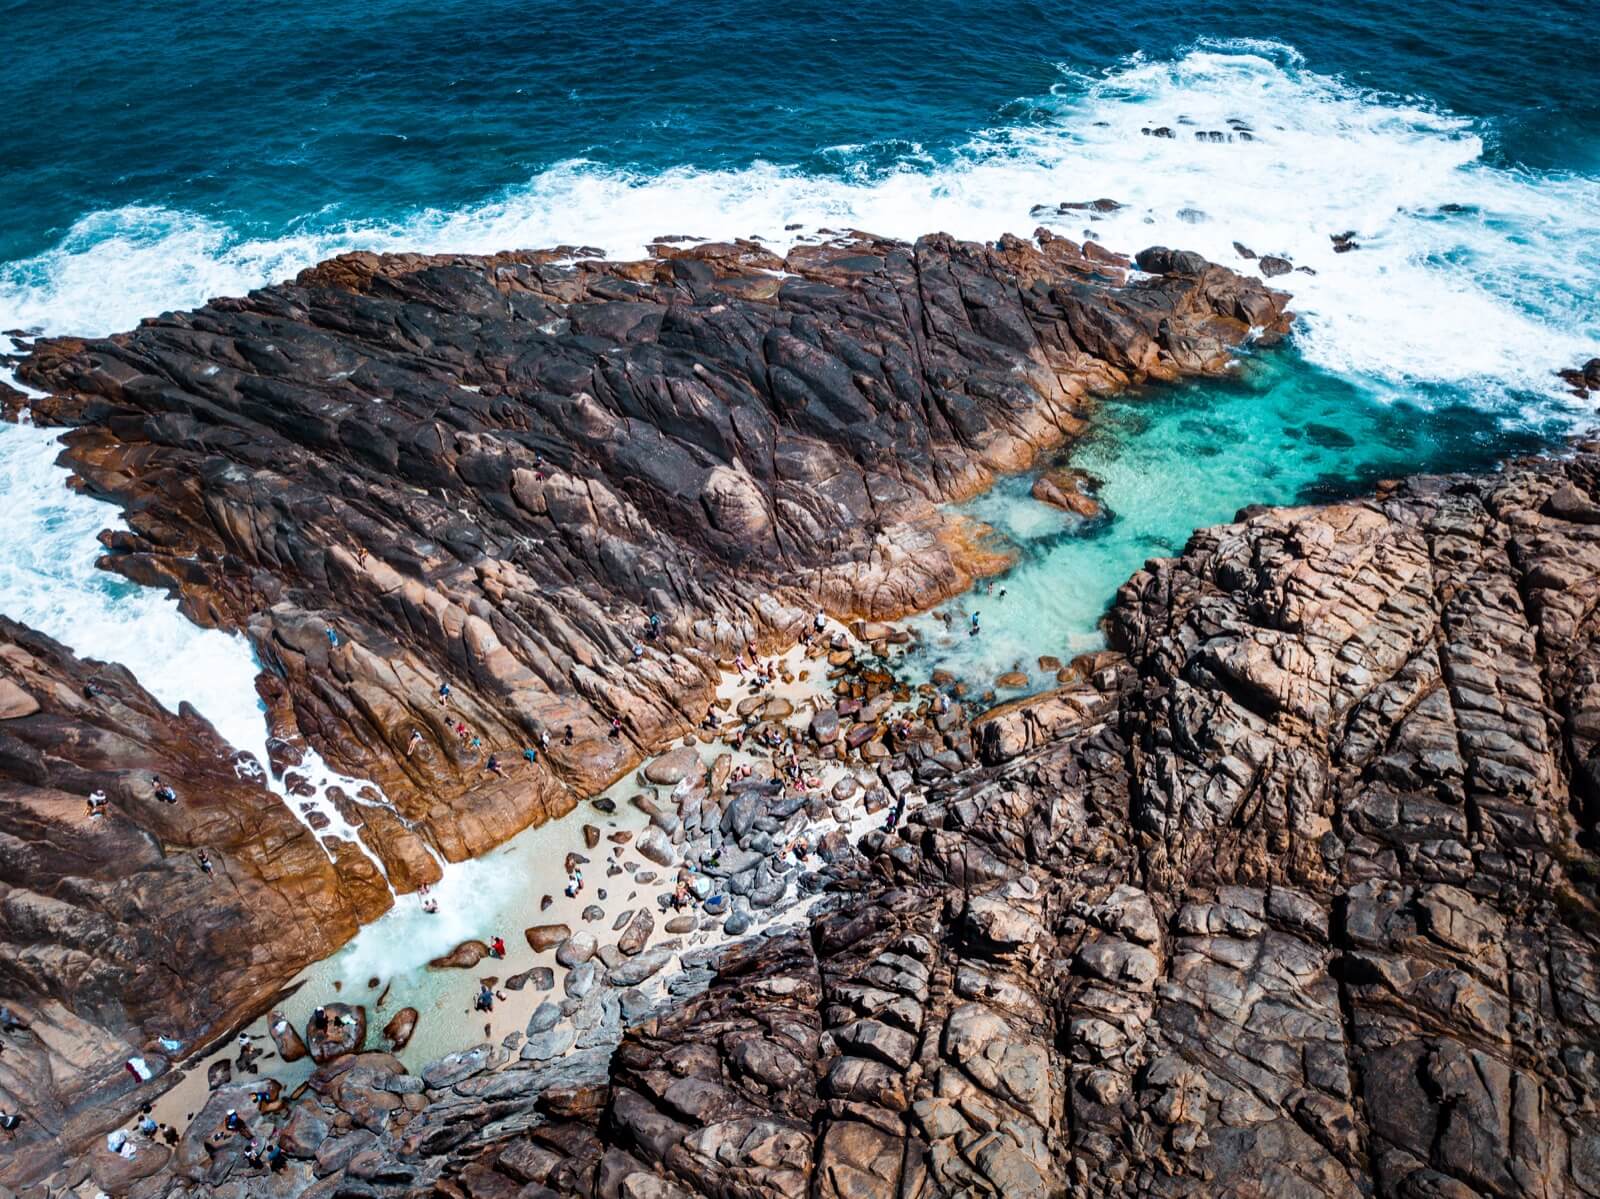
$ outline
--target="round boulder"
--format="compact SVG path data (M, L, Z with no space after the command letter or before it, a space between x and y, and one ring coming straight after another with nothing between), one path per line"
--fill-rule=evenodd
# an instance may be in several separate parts
M383 1029L383 1035L389 1043L391 1051L403 1049L412 1037L419 1015L418 1010L409 1006L398 1011L388 1022Z

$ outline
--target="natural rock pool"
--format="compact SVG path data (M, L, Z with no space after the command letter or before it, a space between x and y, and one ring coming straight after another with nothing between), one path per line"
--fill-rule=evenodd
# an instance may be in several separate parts
M960 510L989 526L1017 558L1012 569L908 623L921 642L902 660L903 677L949 671L975 696L991 690L999 676L1017 670L1027 675L1027 686L995 689L1002 699L1052 684L1055 670L1039 668L1040 655L1066 660L1105 645L1099 624L1118 588L1148 559L1177 555L1196 528L1228 521L1244 506L1321 502L1366 493L1380 480L1410 474L1487 469L1507 457L1550 448L1571 426L1550 414L1533 421L1444 399L1426 411L1410 400L1388 399L1309 363L1288 348L1247 357L1237 378L1149 389L1105 401L1087 437L1053 458L1094 476L1105 515L1088 520L1032 498L1033 473L1008 478ZM981 632L969 632L976 611Z

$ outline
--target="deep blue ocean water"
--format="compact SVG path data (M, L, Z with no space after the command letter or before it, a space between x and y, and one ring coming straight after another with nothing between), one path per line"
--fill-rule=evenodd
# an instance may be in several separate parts
M9 45L0 93L10 119L0 153L0 326L102 334L151 314L282 278L328 254L352 248L490 250L571 242L631 255L657 234L760 235L777 245L817 228L853 225L903 237L938 229L980 239L1034 228L1033 204L1111 196L1127 206L1111 216L1050 218L1057 231L1131 251L1161 241L1249 270L1234 241L1314 269L1284 278L1303 320L1290 348L1253 359L1238 382L1163 390L1111 404L1083 456L1104 479L1116 520L1087 530L1032 505L1020 480L981 502L978 511L1017 540L1022 557L1011 583L1045 624L985 612L992 633L939 650L976 677L1023 659L1044 627L1062 650L1089 645L1113 588L1149 554L1174 552L1194 526L1228 518L1240 504L1350 495L1386 473L1488 466L1505 454L1547 445L1592 418L1551 375L1600 351L1600 100L1593 85L1592 6L1571 2L1514 11L1484 2L1294 6L1248 2L1055 4L933 0L915 5L506 3L501 0L376 0L224 6L187 0L140 8L87 0L70 17L37 3L0 10ZM11 540L46 552L0 555L0 606L94 652L127 654L128 595L83 567L98 510L72 511L39 463L48 442L0 433L0 487L8 488ZM1252 140L1202 141L1195 132L1243 128ZM1331 235L1353 230L1362 250L1334 255Z

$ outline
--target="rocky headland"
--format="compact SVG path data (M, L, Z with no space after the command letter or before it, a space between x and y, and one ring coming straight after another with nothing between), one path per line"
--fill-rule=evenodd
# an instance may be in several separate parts
M193 713L167 714L125 674L111 672L141 721L130 731L128 701L68 702L81 676L104 671L19 628L11 635L33 665L3 668L21 711L4 733L30 747L5 756L2 774L19 816L3 898L7 998L32 1021L53 1004L102 1033L95 1060L39 1089L36 1072L6 1077L5 1100L31 1117L17 1144L80 1136L72 1114L144 1094L112 1050L165 1037L189 1050L260 1010L269 992L402 895L528 826L561 814L700 722L731 659L792 643L819 607L841 617L898 615L957 592L997 559L938 505L970 495L1078 431L1094 395L1137 383L1225 371L1237 343L1284 332L1286 296L1187 253L1148 250L1139 262L1043 233L986 246L935 236L910 244L853 234L777 256L752 243L659 247L645 262L604 262L575 249L478 257L346 255L246 297L154 318L115 338L36 340L11 364L43 397L6 396L5 412L69 428L63 459L78 486L121 507L129 531L107 532L101 566L173 593L195 622L244 632L266 667L257 682L272 725L267 764L237 758ZM81 983L156 963L186 978L205 1001L175 993L129 1004ZM186 851L204 846L218 877L259 884L238 920L217 908ZM338 770L378 786L316 798L303 765L309 745ZM186 940L176 957L125 931L132 925ZM84 796L109 791L109 814L82 828ZM179 783L181 805L151 801L157 775ZM293 814L262 784L266 768L293 797ZM4 1177L27 1181L32 1158L17 1152ZM90 937L113 899L113 932ZM491 752L513 769L486 771Z
M871 831L808 873L819 897L807 923L684 956L664 1001L619 1017L617 989L585 986L534 1013L530 1043L564 1016L617 1037L551 1059L485 1043L411 1073L382 1051L333 1057L273 1116L249 1111L245 1134L218 1134L225 1108L246 1109L249 1088L219 1088L170 1159L127 1195L502 1196L875 1196L1100 1194L1583 1195L1600 1190L1600 921L1592 840L1600 730L1595 599L1600 593L1600 453L1516 463L1492 477L1412 478L1359 502L1243 513L1238 523L1198 532L1180 557L1153 563L1122 588L1109 618L1116 650L1079 663L1061 688L980 714L933 702L895 728L880 779L917 797L896 827ZM738 853L778 815L759 800L743 834L718 818L750 795L729 791L700 826L728 831L679 844ZM279 1125L280 1171L247 1163L247 1139Z
M1082 1194L1544 1195L1600 1193L1597 940L1595 599L1600 593L1600 457L1583 452L1478 478L1410 479L1361 502L1245 513L1127 583L1107 620L1115 651L1068 667L1059 690L980 713L841 660L834 705L806 727L804 758L854 767L904 816L783 875L814 898L806 924L683 955L661 1001L624 1003L634 970L589 970L529 1022L529 1043L566 1021L580 1032L556 1054L486 1043L411 1074L388 1053L329 1053L302 1091L219 1136L224 1110L249 1108L249 1087L221 1086L177 1146L110 1184L115 1195L542 1196ZM702 722L725 662L794 641L817 609L873 620L920 608L968 585L986 550L938 511L1075 433L1094 394L1145 380L1222 371L1249 328L1282 332L1286 297L1183 253L1148 251L1138 265L1044 235L994 246L852 238L775 258L751 244L672 249L645 263L570 262L577 254L335 259L287 283L101 341L41 341L21 365L36 419L73 425L64 459L87 488L122 505L133 532L109 536L104 566L174 591L197 621L246 631L263 659L276 773L292 772L304 743L385 793L340 805L397 889L555 815ZM5 1104L30 1112L0 1178L32 1185L159 1086L116 1075L122 1058L161 1035L204 1041L263 1008L282 982L392 900L367 854L306 827L193 712L165 713L127 676L9 625L0 644L0 794L9 807L0 964L18 1027L0 1033ZM666 865L715 866L741 899L771 888L783 839L830 803L696 779L656 829ZM506 755L552 735L537 769L500 780L451 728L458 719ZM135 970L184 972L197 986L156 995L102 981ZM63 1026L101 1055L62 1082ZM277 1172L246 1158L251 1136L284 1150ZM151 776L186 780L180 806L153 798ZM82 815L96 785L115 796L106 818ZM217 874L200 877L188 848L209 845ZM257 929L289 920L293 945Z

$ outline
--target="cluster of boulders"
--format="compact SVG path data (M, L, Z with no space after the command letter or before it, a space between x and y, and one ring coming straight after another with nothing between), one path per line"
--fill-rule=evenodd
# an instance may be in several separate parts
M562 1079L489 1073L500 1108L463 1083L382 1148L408 1182L360 1183L397 1196L433 1170L465 1197L972 1194L1574 1195L1600 1192L1600 919L1593 848L1600 756L1600 453L1515 465L1489 478L1418 479L1387 487L1371 501L1265 512L1196 535L1181 557L1153 565L1125 586L1110 617L1116 646L1076 682L980 716L970 726L978 761L926 785L926 798L894 832L871 830L812 907L810 924L687 955L667 1001L634 1021L604 1060L568 1057Z
M1093 395L1133 383L1224 372L1240 340L1287 330L1286 296L1190 254L1143 254L1137 279L1123 257L1043 232L983 246L937 235L910 244L854 234L775 256L757 244L662 245L644 262L605 262L574 248L490 256L344 255L279 286L152 319L112 339L37 339L8 363L42 398L0 387L0 412L69 427L63 458L81 488L121 505L128 528L104 534L103 567L172 592L197 623L244 632L265 667L257 682L271 728L268 763L240 764L193 713L140 712L163 731L122 735L132 704L89 707L43 696L8 675L0 737L45 738L51 748L0 755L0 774L23 864L6 883L12 918L0 923L1 996L49 1036L21 1037L0 1100L28 1114L0 1180L37 1179L113 1119L77 1122L74 1112L138 1104L141 1085L120 1063L142 1051L154 1070L270 1003L270 992L406 892L533 823L568 812L660 746L696 730L724 665L751 643L769 653L806 629L817 606L878 619L923 607L968 585L994 558L940 509L1078 432ZM300 825L259 781L268 769L298 796L308 746L344 773L376 781L384 797L329 796L361 844L338 835L315 810ZM98 787L111 793L110 834L84 835L82 801ZM844 711L838 751L875 761L885 738L849 744L864 722ZM176 985L117 988L109 980L171 967ZM181 804L150 806L146 792L154 775L179 785Z

